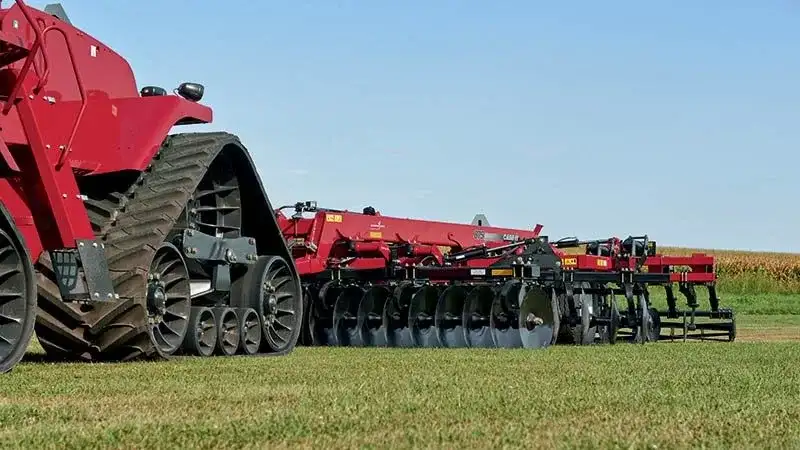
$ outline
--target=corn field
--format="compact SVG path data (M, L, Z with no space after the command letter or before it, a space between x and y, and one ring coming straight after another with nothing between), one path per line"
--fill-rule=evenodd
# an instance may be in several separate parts
M695 253L704 253L716 257L720 291L728 293L745 294L775 293L788 294L795 294L800 293L800 254L790 253L737 251L733 250L697 249L668 247L659 247L658 252L662 254L680 256ZM570 249L569 253L583 253L583 248Z

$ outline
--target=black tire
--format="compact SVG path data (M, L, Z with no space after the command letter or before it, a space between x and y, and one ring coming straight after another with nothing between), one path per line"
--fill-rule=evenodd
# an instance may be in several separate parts
M14 227L7 225L0 228L0 373L6 373L12 370L21 360L25 354L33 334L36 315L36 297L37 287L35 281L34 270L22 239Z

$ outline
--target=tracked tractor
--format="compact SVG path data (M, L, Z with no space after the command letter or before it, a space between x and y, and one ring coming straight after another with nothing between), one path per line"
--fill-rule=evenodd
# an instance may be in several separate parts
M184 82L170 92L159 86L138 87L129 63L106 45L71 24L63 8L56 4L39 11L18 0L0 4L0 55L2 102L0 129L0 371L8 371L20 360L34 332L48 356L59 359L93 361L119 361L180 355L288 354L297 342L303 313L299 277L274 216L263 212L273 210L248 150L235 135L225 132L167 134L176 126L212 122L212 109L202 104L204 88L200 83Z

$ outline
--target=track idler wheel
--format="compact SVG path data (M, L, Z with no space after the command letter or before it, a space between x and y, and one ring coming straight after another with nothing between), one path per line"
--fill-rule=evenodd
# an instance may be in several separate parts
M494 347L494 343L490 329L490 315L495 296L495 290L488 286L476 286L468 295L465 301L462 317L462 324L464 331L464 336L468 346L476 348L490 348Z
M443 347L452 348L459 348L468 346L465 336L465 330L463 326L463 317L464 306L469 293L468 289L462 286L455 285L448 287L442 292L437 300L437 304L434 321L434 326L440 343Z
M6 373L13 369L25 354L33 333L36 316L37 292L37 286L34 276L34 270L22 241L15 231L2 227L0 231L0 373Z
M440 296L440 289L435 286L428 285L422 287L413 295L409 309L408 322L412 344L418 347L442 347L434 326L436 312L438 300Z
M239 325L241 337L241 349L243 354L252 355L258 353L262 339L262 325L260 321L259 316L255 309L249 308L241 308L239 314Z
M217 344L218 335L215 315L212 309L207 307L192 307L189 322L189 329L184 342L183 347L186 352L200 356L207 357L213 354Z
M347 286L342 289L335 301L333 312L333 344L340 346L355 346L359 347L364 345L361 333L358 324L358 313L360 304L364 294L364 290L357 286Z
M499 348L515 348L522 347L522 342L519 327L519 314L520 294L522 286L522 282L517 280L512 280L505 283L496 296L492 305L490 320L490 329L494 345Z
M213 309L216 321L217 335L217 341L216 350L218 354L225 356L231 356L235 355L239 347L241 340L241 333L239 317L235 309L227 307L218 307Z
M387 302L382 315L383 320L383 324L386 334L387 345L390 347L412 347L413 343L411 337L411 332L408 326L408 320L411 301L412 298L419 288L412 282L401 282L395 289L392 295Z
M303 312L303 302L301 286L296 281L289 263L279 256L260 256L257 262L249 268L244 280L246 292L250 292L245 305L251 307L257 311L262 325L262 343L261 352L275 354L285 354L291 352L296 346L300 331Z
M149 334L158 354L163 357L168 357L176 352L183 342L190 327L189 320L191 305L191 291L189 273L184 259L179 250L171 244L165 242L156 252L150 266L147 284L147 306Z
M519 329L523 348L546 348L555 342L560 328L560 316L556 291L552 288L545 288L535 285L524 284L520 295L521 301L519 311Z
M364 346L386 347L388 344L386 331L383 325L383 314L387 301L391 298L392 294L391 290L384 286L374 286L367 289L359 305L357 316L358 319L357 326L361 334L361 339Z

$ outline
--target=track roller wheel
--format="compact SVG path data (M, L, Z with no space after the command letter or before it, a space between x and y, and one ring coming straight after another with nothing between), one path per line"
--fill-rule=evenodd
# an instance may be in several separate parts
M156 252L151 263L147 284L147 308L150 337L159 355L166 358L175 353L180 347L189 329L189 320L191 305L191 291L189 273L185 262L179 250L171 244L165 242Z
M242 354L253 355L258 353L262 339L262 325L260 321L259 316L255 309L249 308L241 308L237 311L239 318L239 326L241 338L240 342Z
M240 319L235 309L227 307L218 307L213 309L216 321L217 337L216 352L221 355L227 356L231 356L235 355L240 345L241 339Z
M257 262L250 267L243 281L245 292L249 292L246 304L255 309L259 314L262 325L262 339L264 344L260 351L275 354L285 354L291 352L297 344L301 327L303 299L300 285L296 282L289 264L282 258L278 256L260 256Z
M434 327L435 317L437 304L440 294L440 289L435 286L429 285L422 287L413 295L409 309L408 322L412 344L417 347L442 347Z
M470 292L465 300L462 318L462 324L464 331L464 336L468 346L476 348L492 348L494 345L490 329L490 315L495 296L495 290L488 286L477 286Z
M386 331L383 325L383 313L387 302L391 298L392 294L391 290L384 286L374 286L367 289L359 305L357 316L358 326L364 346L386 347L388 344Z
M184 350L199 356L208 357L213 354L217 344L218 337L216 321L214 312L211 308L205 307L192 307L189 322L189 330L183 345Z
M551 288L546 289L537 285L523 285L520 295L521 301L519 311L519 329L523 348L545 348L556 342L560 326L560 314L558 310L558 299L555 289Z
M394 291L392 296L388 299L383 312L383 328L385 328L387 344L390 347L412 347L413 344L408 326L408 318L411 299L419 288L412 282L401 282Z
M493 341L495 346L499 348L515 348L522 347L521 335L519 329L519 307L522 282L517 280L513 280L505 283L494 300L492 307L490 318L490 328Z
M468 296L469 290L463 286L456 285L447 287L438 298L434 324L440 342L444 347L451 348L456 348L467 347L467 342L465 338L465 332L462 323L462 318L465 301Z
M5 228L0 228L0 373L9 372L21 360L25 353L32 336L36 317L37 288L32 265L25 249L15 232L11 232Z
M346 286L337 297L334 305L333 318L333 329L334 345L343 346L355 346L359 347L363 346L362 335L358 326L358 310L364 295L364 290L357 286Z

